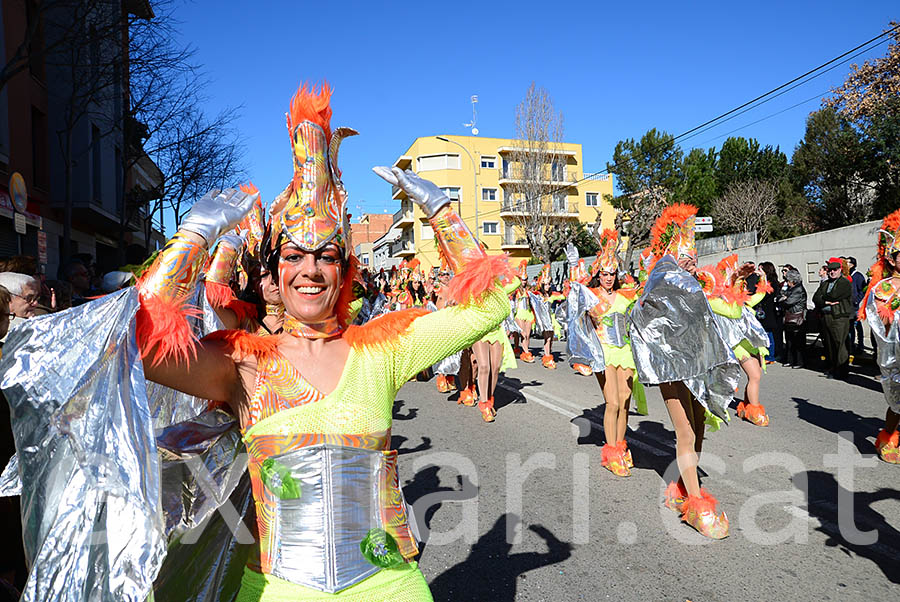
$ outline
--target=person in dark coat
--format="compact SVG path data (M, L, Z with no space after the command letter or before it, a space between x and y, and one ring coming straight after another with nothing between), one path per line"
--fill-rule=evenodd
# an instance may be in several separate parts
M842 264L833 258L826 265L827 279L822 281L813 298L814 305L822 312L823 325L822 334L828 357L826 374L827 378L841 378L847 373L849 356L847 345L852 307L852 290L850 280L842 275Z
M806 326L807 294L802 283L802 277L797 269L789 268L784 275L784 286L777 300L784 316L785 356L785 365L794 368L802 368L804 364L804 355L806 340Z
M851 280L853 311L850 321L849 348L851 353L861 353L864 349L864 343L862 322L857 319L857 315L859 311L861 303L863 303L868 283L866 277L857 270L857 261L855 257L847 257L849 263Z

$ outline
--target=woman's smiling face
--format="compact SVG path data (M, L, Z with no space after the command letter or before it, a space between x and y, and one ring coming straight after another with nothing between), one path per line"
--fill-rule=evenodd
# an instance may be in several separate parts
M320 322L335 316L336 304L343 280L343 262L340 248L333 243L313 252L304 251L292 243L287 243L280 248L280 256L278 265L279 277L279 289L286 312L301 322L311 323Z

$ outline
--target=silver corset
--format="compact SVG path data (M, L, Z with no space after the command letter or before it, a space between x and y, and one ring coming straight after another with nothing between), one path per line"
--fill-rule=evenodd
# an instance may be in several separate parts
M385 529L379 495L380 476L386 468L383 452L359 448L321 444L295 450L272 458L290 471L290 475L300 487L300 497L293 499L276 499L274 514L271 518L271 556L270 573L293 583L334 594L355 584L381 570L362 555L360 545L372 528Z

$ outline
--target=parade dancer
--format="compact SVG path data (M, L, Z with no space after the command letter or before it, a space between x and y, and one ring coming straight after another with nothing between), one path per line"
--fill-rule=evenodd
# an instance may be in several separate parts
M512 294L516 308L514 317L519 332L513 335L517 342L515 351L521 361L528 363L534 363L534 357L530 350L530 338L535 319L528 297L527 260L522 260L519 267L519 278L523 285Z
M882 388L887 404L884 427L877 434L875 446L880 458L888 463L900 464L900 434L897 429L900 422L900 259L900 209L885 217L879 230L875 263L871 269L871 278L864 302L859 313L859 319L867 321L877 342L877 360L881 374Z
M675 204L665 209L651 230L651 256L647 266L648 277L630 316L632 348L639 380L645 385L658 385L675 430L677 462L680 478L665 489L665 505L681 514L682 520L707 537L719 539L728 536L728 519L724 512L717 511L717 501L700 484L697 468L702 445L707 409L723 420L728 420L727 408L739 381L740 370L731 349L720 335L712 312L700 285L694 276L697 258L694 239L694 225L697 209L689 205Z
M440 361L433 366L437 390L441 393L451 393L457 389L455 377L459 373L463 352L458 352ZM453 304L448 297L450 277L448 272L442 271L432 289L432 299L425 307L431 311L437 311Z
M397 450L389 450L394 396L413 374L473 343L502 322L508 311L507 293L497 280L508 273L504 257L487 257L437 186L401 169L375 168L378 174L403 189L429 219L439 243L456 273L451 293L458 305L433 313L419 309L397 312L361 326L350 326L350 304L357 263L349 239L345 194L336 164L339 140L354 131L330 129L329 88L317 93L302 88L292 100L288 121L295 168L287 206L265 251L271 273L276 276L286 311L283 334L261 337L240 330L220 331L199 342L192 338L184 303L192 293L208 244L240 222L255 198L236 191L207 196L196 203L139 285L136 335L103 340L103 358L115 350L113 343L123 341L123 357L135 357L128 341L136 340L143 357L143 374L149 379L202 399L222 400L238 418L248 453L258 536L241 583L238 602L278 602L290 600L432 600L423 576L411 559L418 553L408 522L397 473ZM145 527L158 529L166 517L148 516L146 521L126 525L127 536L77 548L84 560L75 564L51 556L63 552L54 544L37 547L61 563L43 566L34 577L43 591L57 588L55 599L62 599L59 588L72 585L48 569L59 566L92 566L72 575L78 589L110 598L128 588L128 599L142 600L149 594L143 570L153 576L165 554L164 541L139 537ZM83 512L89 535L101 514L113 521L126 509L132 518L143 517L134 500L158 507L156 448L145 437L141 445L102 447L114 462L124 453L131 461L116 485L134 493L122 499L115 512ZM29 337L38 336L49 322L18 330L5 366L4 387L15 408L41 411L30 399L42 389L33 389L33 371L41 363L30 351ZM89 397L80 396L78 413L70 415L66 434L77 445L86 434L79 429L79 420L95 418L94 405L119 424L126 415L135 429L146 421L146 408L109 415L106 404L140 404L140 395L118 396L100 374L72 391L89 391ZM52 480L55 472L45 472L50 451L40 445L21 447L23 487L49 487L43 493L70 491L81 485ZM34 428L33 419L17 430L17 441L39 441L54 436L54 449L70 448L58 441L60 434ZM96 495L65 499L94 511L98 502ZM58 524L42 525L39 533L59 537ZM132 304L134 293L125 292L109 301ZM137 381L133 377L115 381L132 393ZM31 502L40 503L42 496L22 495ZM42 515L28 512L29 521L41 521ZM117 579L110 578L107 566L114 565ZM46 507L49 522L57 511ZM123 438L122 429L108 434ZM340 496L340 508L330 502Z
M556 369L556 364L552 352L552 343L560 328L551 311L552 303L563 300L565 296L551 289L551 264L544 264L533 291L528 291L527 298L534 317L533 323L537 326L543 339L542 365L548 369Z
M635 300L636 289L621 289L618 277L618 233L614 230L606 229L601 233L599 254L591 267L592 279L588 291L593 295L588 303L577 301L580 287L585 286L575 280L569 284L576 291L574 298L570 290L570 309L584 308L591 319L602 353L603 370L594 371L605 400L603 425L606 442L601 451L601 465L617 476L629 477L633 461L625 439L635 368L630 340L626 331L627 316ZM570 268L577 267L578 252L571 242L566 250ZM570 322L578 320L581 316L570 316ZM570 341L573 336L570 329Z
M707 266L697 271L697 277L703 288L721 333L729 344L748 379L743 399L737 406L737 416L757 426L769 426L769 417L759 399L760 384L768 346L768 336L757 318L753 309L772 288L762 270L754 270L751 264L737 265L738 257L734 254L723 259L714 266ZM754 273L759 277L755 294L749 294L745 278Z
M563 291L568 300L571 289L571 283L578 283L584 286L588 286L591 280L591 275L586 268L584 260L578 257L577 249L570 242L566 249L567 259L569 263L569 281L567 284L568 289ZM592 376L593 370L589 364L578 361L571 361L571 365L575 373L584 376ZM572 313L572 304L567 302L567 322L571 322L573 318ZM567 344L571 341L572 332L567 332ZM573 266L573 259L577 259Z

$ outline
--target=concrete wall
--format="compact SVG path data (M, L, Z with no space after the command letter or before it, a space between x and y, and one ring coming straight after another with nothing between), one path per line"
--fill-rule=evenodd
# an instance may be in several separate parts
M769 261L775 264L780 274L781 265L790 264L797 268L803 276L808 291L814 291L819 282L818 269L830 256L852 256L857 259L859 272L865 273L875 260L876 244L876 235L881 221L872 221L827 231L764 244L699 256L699 262L701 266L715 263L733 253L737 253L740 261L753 261L757 263Z

